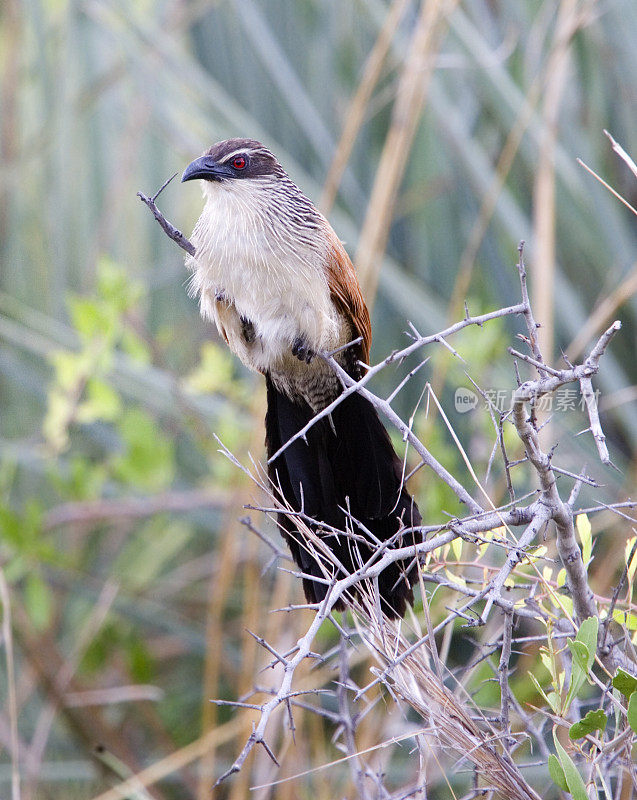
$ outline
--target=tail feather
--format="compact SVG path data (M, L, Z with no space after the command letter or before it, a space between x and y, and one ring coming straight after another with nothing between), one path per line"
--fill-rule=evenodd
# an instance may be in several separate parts
M339 535L313 525L324 547L328 548L343 568L336 571L338 577L352 572L370 559L378 545L396 537L393 546L398 547L421 541L420 535L396 536L402 528L421 525L421 518L417 506L402 484L402 463L394 451L388 434L372 405L358 394L351 394L340 403L329 418L318 420L303 438L291 443L269 467L270 478L283 499L296 511L303 511L315 520L338 530L352 530L355 536ZM278 390L267 376L266 444L269 458L314 416L312 409L303 400L295 402ZM305 574L319 579L304 578L304 591L309 602L320 602L327 592L326 573L334 572L333 562L310 546L289 515L280 513L279 522L295 561ZM413 585L417 579L417 563L413 561L394 563L380 574L378 582L382 608L390 618L404 615L407 603L413 603Z

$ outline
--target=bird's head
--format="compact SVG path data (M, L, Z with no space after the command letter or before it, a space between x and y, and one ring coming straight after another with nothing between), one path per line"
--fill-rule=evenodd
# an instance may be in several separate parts
M286 174L274 155L263 145L254 139L234 138L216 143L201 156L188 165L182 176L182 182L199 179L209 182L218 182L229 186L237 181L267 181L286 177Z

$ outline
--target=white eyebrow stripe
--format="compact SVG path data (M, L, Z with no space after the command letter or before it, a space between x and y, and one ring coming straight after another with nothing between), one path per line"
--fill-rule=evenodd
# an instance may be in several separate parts
M245 156L249 152L244 148L240 148L226 155L222 158L217 161L218 164L222 164L225 163L232 158L240 154Z

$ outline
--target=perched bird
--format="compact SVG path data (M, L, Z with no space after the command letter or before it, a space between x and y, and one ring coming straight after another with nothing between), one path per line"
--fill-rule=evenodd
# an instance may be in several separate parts
M343 348L334 356L351 377L359 380L368 361L371 338L370 319L352 263L332 227L288 175L271 151L256 140L237 138L215 144L185 169L181 181L202 180L205 205L191 237L196 253L186 262L192 271L192 292L199 296L202 316L214 321L223 339L247 367L265 375L267 391L266 446L270 458L294 435L343 391L339 378L319 353L331 352L359 338L359 343ZM320 540L320 547L311 546L293 514L279 513L279 524L302 574L307 601L317 603L325 597L331 576L342 577L366 563L379 546L391 540L389 547L403 547L422 540L412 529L421 523L420 511L403 485L403 467L373 406L358 393L353 393L268 465L273 490L285 507L315 520L310 525ZM412 587L418 577L416 557L387 567L377 579L383 612L392 618L403 616L407 602L413 603Z

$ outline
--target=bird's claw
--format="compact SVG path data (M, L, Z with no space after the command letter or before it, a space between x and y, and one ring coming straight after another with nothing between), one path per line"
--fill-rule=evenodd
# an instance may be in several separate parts
M309 346L306 339L303 337L297 337L292 344L292 354L301 361L309 364L314 357L315 353Z

